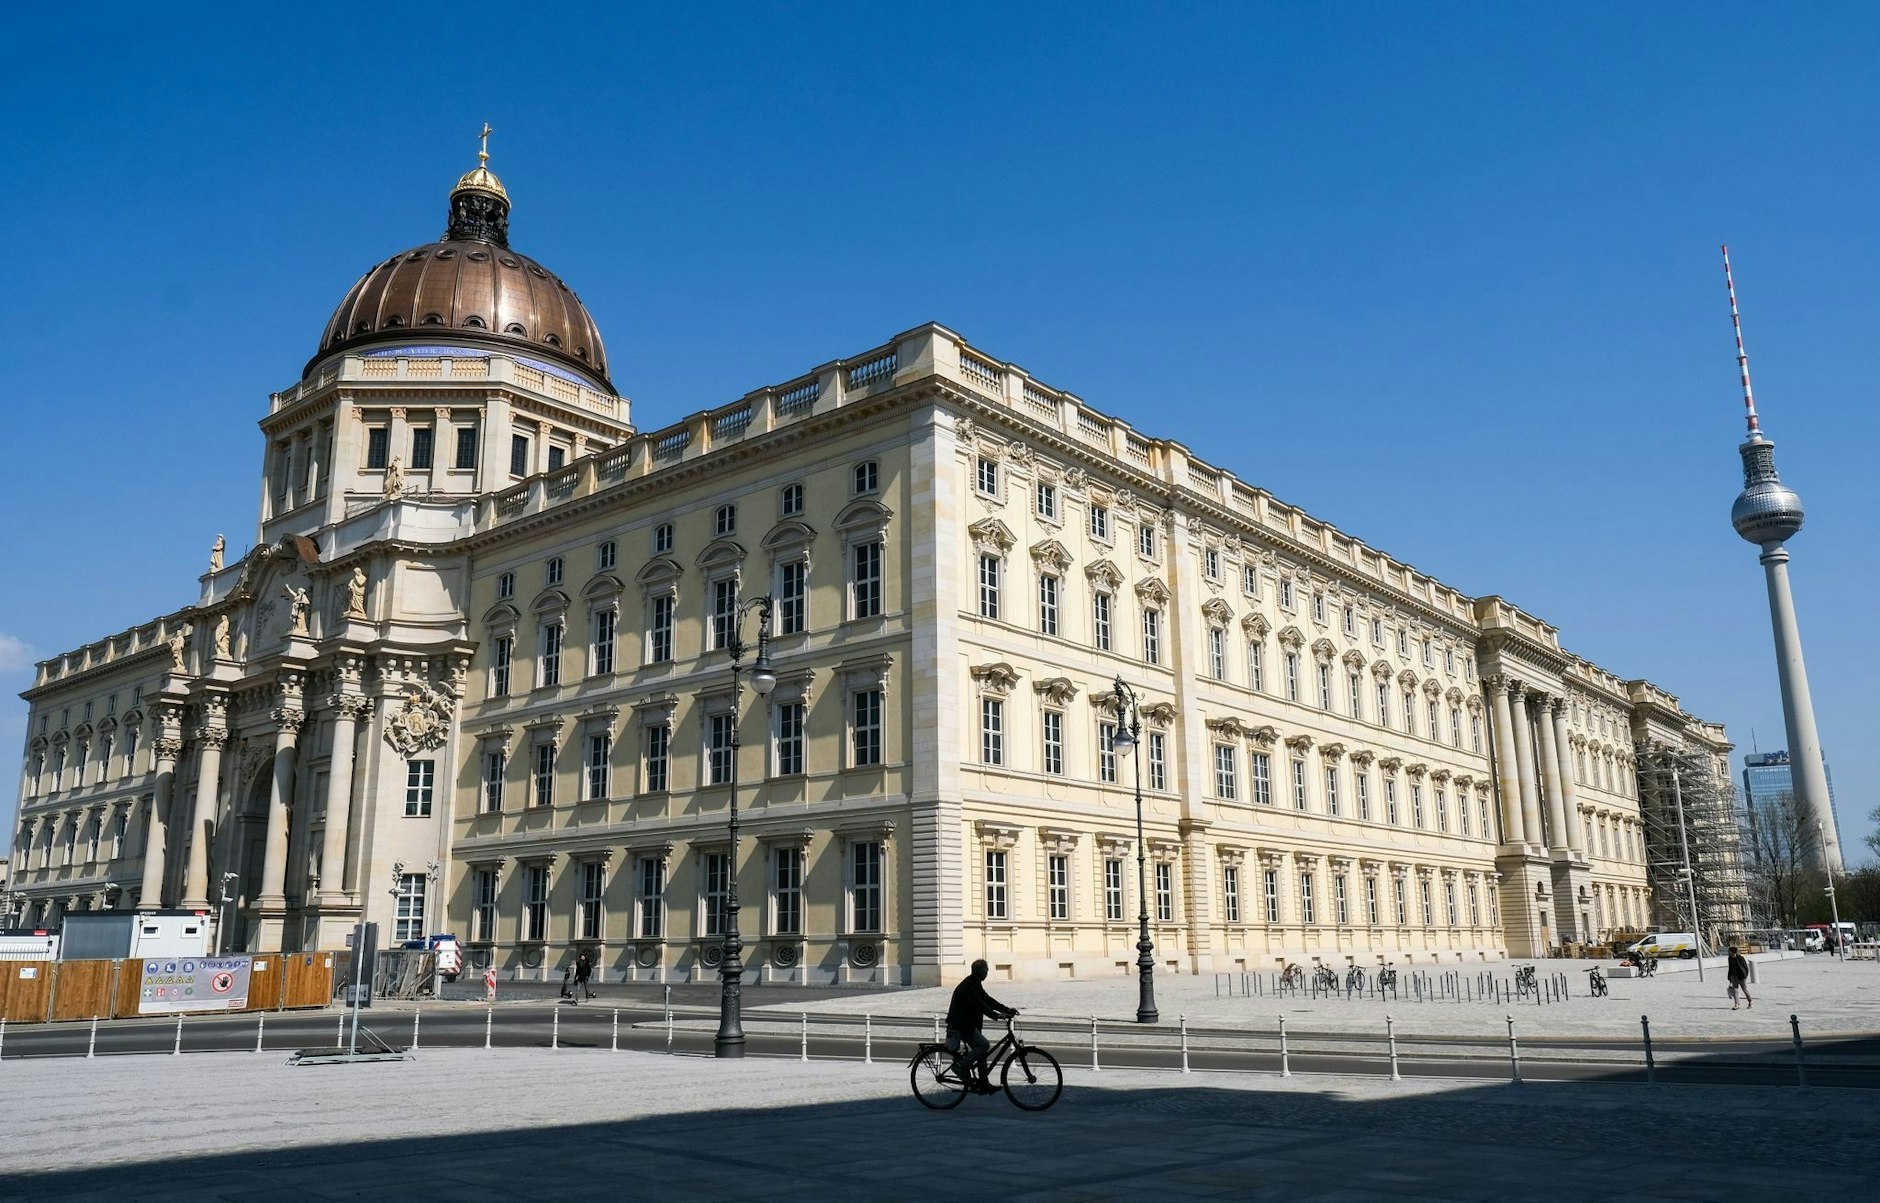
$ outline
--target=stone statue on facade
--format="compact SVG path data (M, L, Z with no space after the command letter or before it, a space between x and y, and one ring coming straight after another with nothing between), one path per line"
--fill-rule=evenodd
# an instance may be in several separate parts
M215 653L218 658L229 658L231 654L231 643L230 620L226 614L222 614L217 617L213 635Z
M180 671L186 669L185 658L188 643L192 628L186 625L171 633L167 640L172 660L173 670Z
M294 633L307 634L307 616L310 603L310 596L308 590L286 583L283 590L289 604L289 629Z
M345 613L347 617L366 618L365 604L366 600L367 577L362 567L354 566L351 578L346 587L346 606Z
M209 567L211 573L223 570L226 545L224 534L218 533L211 547Z
M386 470L383 493L384 498L392 499L401 495L404 488L404 470L400 459L394 456Z

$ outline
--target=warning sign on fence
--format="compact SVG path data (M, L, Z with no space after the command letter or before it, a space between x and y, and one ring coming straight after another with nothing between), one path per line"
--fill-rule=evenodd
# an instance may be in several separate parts
M252 958L245 956L221 958L169 958L143 960L139 1005L139 1014L149 1014L246 1009Z

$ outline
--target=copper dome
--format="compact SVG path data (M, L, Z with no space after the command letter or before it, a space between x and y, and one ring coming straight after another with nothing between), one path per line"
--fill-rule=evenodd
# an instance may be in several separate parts
M401 252L371 269L351 288L326 325L319 350L307 368L334 354L405 345L463 344L525 355L570 368L612 393L602 341L593 319L567 283L532 259L509 249L507 235L509 201L501 183L482 165L466 174L452 191L449 225L442 240Z

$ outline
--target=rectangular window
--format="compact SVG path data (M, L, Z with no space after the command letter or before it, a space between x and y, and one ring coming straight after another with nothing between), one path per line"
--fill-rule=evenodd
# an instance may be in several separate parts
M1167 790L1166 755L1166 736L1160 732L1151 732L1148 737L1149 759L1149 787L1154 790Z
M1324 770L1325 776L1324 780L1326 813L1332 816L1338 816L1340 812L1339 781L1338 771L1335 765L1327 765Z
M1145 558L1154 559L1156 547L1155 528L1144 521L1138 526L1138 546L1139 554Z
M1359 820L1367 822L1371 820L1369 781L1368 768L1360 764L1354 771L1354 785Z
M1114 784L1117 780L1117 768L1114 744L1117 728L1115 724L1107 722L1100 722L1098 730L1098 752L1100 781Z
M1329 712L1332 708L1333 701L1332 696L1331 671L1329 665L1321 664L1317 666L1317 681L1319 705L1320 709Z
M1256 692L1263 691L1264 685L1263 643L1257 640L1249 643L1249 687Z
M617 557L617 542L611 539L604 541L597 545L596 552L596 566L598 571L610 571L616 567Z
M674 612L675 598L668 593L652 598L652 611L649 624L647 659L649 663L670 662L673 658Z
M484 759L483 808L486 813L498 812L502 809L503 793L503 780L506 769L506 752L499 750L486 753Z
M1236 761L1234 747L1226 744L1216 744L1214 749L1215 755L1215 774L1216 796L1224 800L1235 800L1237 796Z
M1290 578L1282 578L1279 583L1279 601L1282 608L1288 611L1294 610L1295 605L1294 585Z
M735 716L727 713L709 715L708 720L708 730L707 785L723 785L731 782L733 769L733 737Z
M1394 880L1394 895L1396 924L1400 927L1407 925L1406 897L1407 887L1404 878L1399 877Z
M1367 919L1368 925L1375 926L1379 924L1379 915L1377 891L1377 880L1373 877L1366 877L1365 882L1365 894Z
M1280 913L1278 889L1278 871L1273 869L1266 869L1263 875L1263 894L1266 922L1273 924L1280 922Z
M1413 781L1410 786L1412 820L1413 826L1420 829L1424 827L1425 821L1422 786L1420 782Z
M556 445L550 445L548 449L548 462L547 466L549 471L557 471L564 465L567 453L564 447Z
M1036 487L1036 509L1039 516L1055 520L1057 516L1057 489L1054 483L1040 481Z
M1154 869L1156 900L1156 917L1158 922L1164 923L1173 922L1173 900L1172 867L1168 862L1156 862Z
M564 571L564 563L562 558L558 556L547 560L545 567L545 583L552 586L562 584Z
M663 937L664 901L666 863L663 858L649 858L639 860L640 877L637 902L639 914L639 937L647 939L657 939Z
M407 873L400 876L394 927L394 939L400 942L421 939L424 934L426 892L427 880L423 873Z
M508 599L514 596L515 577L513 572L505 572L499 575L497 591L499 598Z
M854 766L865 766L881 764L883 758L882 737L883 711L883 693L878 689L857 691L853 696L852 719Z
M1146 663L1153 665L1160 663L1160 611L1152 609L1143 611L1143 658Z
M646 758L645 787L648 792L665 792L668 788L670 727L662 725L646 728Z
M1451 744L1455 747L1462 747L1462 733L1461 712L1460 708L1451 707L1450 714Z
M1292 791L1296 810L1308 810L1308 798L1306 768L1304 760L1296 759L1291 761Z
M875 932L883 930L882 843L875 841L863 841L852 844L851 861L852 888L851 897L851 930L859 932Z
M1039 607L1039 629L1041 633L1055 637L1059 632L1058 610L1059 578L1049 574L1044 574L1039 577L1038 603Z
M805 488L797 482L784 486L780 492L779 515L786 517L802 515L805 507Z
M605 883L605 865L599 862L587 861L580 864L580 892L577 918L580 938L587 940L598 940L602 938L604 922L603 903Z
M1104 861L1105 898L1105 917L1108 922L1121 922L1124 918L1124 868L1122 859L1108 858Z
M799 560L780 565L779 582L776 605L779 635L800 634L806 629L806 594L808 562Z
M1427 878L1420 881L1420 891L1422 922L1423 926L1428 927L1433 926L1432 894L1429 881Z
M555 748L553 743L545 742L536 745L533 781L534 794L533 806L548 806L552 804L554 791L554 762Z
M1310 872L1300 872L1299 877L1300 905L1301 923L1311 924L1316 922L1314 889L1314 875Z
M995 766L1004 764L1003 723L1003 700L983 697L981 705L982 764Z
M1479 915L1479 902L1477 885L1472 880L1467 886L1467 899L1470 927L1480 926ZM1600 897L1596 895L1596 903Z
M1433 700L1428 702L1426 713L1427 720L1426 729L1426 737L1433 742L1440 738L1440 710L1439 703Z
M616 610L606 609L593 613L592 671L595 676L613 674L615 667L615 636L618 616Z
M1043 758L1043 771L1048 774L1061 775L1064 771L1064 757L1063 738L1064 716L1060 711L1048 710L1042 714Z
M1220 628L1214 627L1209 629L1209 654L1210 674L1213 679L1223 682L1226 678L1226 632Z
M1326 613L1325 598L1322 593L1315 592L1312 597L1312 617L1318 623L1322 624L1326 622Z
M1048 912L1050 920L1061 921L1068 920L1070 916L1069 857L1061 854L1051 854L1048 859L1047 873L1048 885Z
M1204 573L1209 580L1220 580L1220 555L1217 549L1211 548L1204 549L1203 561Z
M408 817L422 817L431 815L434 797L435 781L435 761L430 759L418 760L407 761L407 783L404 814Z
M1466 837L1472 835L1472 822L1466 789L1458 792L1457 803L1458 827L1461 834Z
M1414 692L1407 690L1403 692L1403 728L1406 733L1415 735L1415 697Z
M389 459L389 429L385 427L373 427L368 430L367 458L366 467L370 470L382 470L388 467Z
M985 881L985 917L990 920L1002 920L1007 918L1007 855L1004 851L987 850L984 855Z
M1437 831L1447 834L1448 828L1447 796L1444 787L1438 786L1433 793L1433 802Z
M1447 925L1451 927L1457 926L1459 922L1455 884L1450 880L1445 880L1444 888Z
M674 544L674 531L671 523L661 523L653 529L653 554L662 554L671 552Z
M998 491L998 465L996 461L987 457L982 456L977 458L976 487L980 493L991 496L996 496Z
M878 540L856 545L852 551L852 613L858 619L879 616L883 611L882 586L882 564L883 544Z
M496 913L498 878L497 871L492 869L476 869L474 876L471 941L478 943L490 943L496 939Z
M525 942L537 943L546 940L549 883L549 868L542 865L532 865L525 868L523 928L522 937Z
M705 928L704 934L709 937L722 936L726 931L729 896L729 854L721 852L708 852L703 855L702 866Z
M979 612L982 617L994 619L999 618L1000 561L996 556L982 555L979 559Z
M852 473L852 494L859 495L874 493L878 488L878 465L876 461L868 460L854 466Z
M1482 752L1482 736L1480 715L1471 714L1469 722L1471 748L1473 752L1478 754Z
M1243 571L1243 591L1247 594L1255 597L1259 596L1259 577L1257 569L1253 567L1245 567Z
M1387 777L1384 781L1386 810L1386 821L1394 825L1398 823L1397 786L1396 780L1392 777Z
M458 469L475 469L477 462L479 437L478 427L473 426L456 427L454 466Z
M1349 636L1355 635L1356 629L1356 614L1355 607L1347 605L1343 607L1343 625L1344 633Z
M559 685L563 636L563 627L558 623L548 623L540 628L539 686L546 687Z
M1250 756L1252 787L1252 801L1257 805L1272 805L1271 788L1270 754L1263 752L1253 752Z
M778 704L776 708L776 748L775 771L780 777L804 774L805 740L805 705L799 701Z
M1111 626L1112 598L1109 593L1099 592L1093 596L1093 623L1094 645L1097 650L1108 651L1112 647Z
M803 929L803 887L804 857L803 850L798 848L777 848L775 852L775 868L773 902L774 932L778 934L800 934Z
M605 800L610 794L609 765L612 740L610 734L600 733L589 736L586 772L586 799L591 800Z
M124 855L129 819L126 813L120 812L115 817L112 830L112 859L118 859Z
M1362 695L1361 678L1359 673L1353 671L1348 673L1347 678L1350 714L1353 719L1362 719Z
M1104 504L1091 503L1089 510L1089 532L1092 539L1107 542L1110 537L1109 509Z
M411 467L415 470L431 470L434 462L434 430L430 427L413 427L412 432Z
M1349 922L1349 912L1348 887L1347 877L1343 874L1337 874L1334 879L1334 887L1336 922L1338 926L1347 926Z
M530 449L529 439L522 435L512 435L510 471L513 476L525 476L529 474Z
M738 606L738 581L732 577L711 582L711 608L709 616L710 649L720 649L728 647L732 641L733 627Z
M1371 639L1374 644L1381 647L1384 643L1384 629L1382 619L1373 618L1371 622Z
M1225 921L1229 923L1239 923L1241 919L1240 911L1239 872L1237 866L1229 865L1223 867L1223 912Z
M733 504L726 504L715 508L714 515L713 530L715 536L727 536L735 533L737 520L737 507Z
M1284 654L1284 673L1285 695L1288 701L1295 702L1299 700L1300 683L1299 678L1299 657L1297 653L1289 651Z
M1376 721L1379 726L1388 726L1390 721L1389 712L1390 690L1388 683L1379 683L1376 690L1377 700L1377 712Z

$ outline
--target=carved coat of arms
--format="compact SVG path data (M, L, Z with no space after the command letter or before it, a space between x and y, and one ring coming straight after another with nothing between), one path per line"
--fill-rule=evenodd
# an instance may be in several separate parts
M407 688L403 704L388 718L385 729L385 739L393 748L406 757L442 746L445 742L454 704L451 697L426 685L418 684Z

